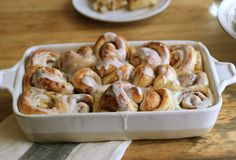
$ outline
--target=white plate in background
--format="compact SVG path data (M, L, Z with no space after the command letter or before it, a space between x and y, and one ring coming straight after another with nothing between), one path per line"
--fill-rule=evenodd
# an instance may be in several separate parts
M221 25L225 30L225 31L229 34L234 38L236 39L236 0L223 0L219 7L218 14L218 19Z
M72 0L72 3L74 7L78 12L87 17L98 20L102 21L111 22L128 22L135 21L147 18L155 15L161 12L167 8L171 1L172 0L157 0L158 4L155 6L137 10L133 11L129 11L129 10L125 8L114 11L110 11L103 13L98 12L93 9L91 5L93 1L94 0Z

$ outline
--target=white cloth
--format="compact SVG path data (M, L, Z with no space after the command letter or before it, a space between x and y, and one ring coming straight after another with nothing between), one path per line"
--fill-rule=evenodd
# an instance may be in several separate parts
M17 160L34 144L25 138L16 121L16 119L14 115L12 115L5 119L1 124L0 122L0 159L9 160ZM75 160L79 159L88 160L105 160L103 159L110 160L120 160L123 156L131 141L111 141L107 142L85 143L79 143L72 151L65 160Z

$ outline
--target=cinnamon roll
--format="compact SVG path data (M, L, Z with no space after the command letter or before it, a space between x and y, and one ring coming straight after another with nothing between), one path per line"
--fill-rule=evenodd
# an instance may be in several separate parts
M107 32L98 38L94 47L94 51L97 58L98 59L100 60L103 59L109 55L110 56L114 56L120 60L121 61L125 61L126 59L128 48L127 42L125 38L123 36L119 35L116 34L111 32Z
M172 94L172 93L170 90L163 88L155 91L154 90L150 90L145 93L144 96L142 103L140 105L140 111L162 111L173 110L177 110L181 109L178 105L177 101Z
M30 56L27 58L26 65L26 70L27 68L27 67L34 66L52 67L56 67L56 63L59 57L59 53L56 52L51 50L43 49L39 49L37 50L32 52Z
M131 53L130 62L135 66L142 64L148 64L154 68L161 64L169 64L170 60L170 53L168 48L163 43L159 42L151 42L147 44L146 44L140 48L138 50L136 53Z
M133 84L141 87L147 87L152 85L155 78L156 77L153 69L150 65L140 65L136 67L133 72L132 76L132 80Z
M75 87L76 90L83 93L93 93L96 89L98 87L102 84L101 77L95 72L92 69L88 68L82 68L80 69L74 73L71 79L72 82Z
M167 88L171 90L178 90L180 88L180 84L177 78L177 75L174 69L169 65L160 65L159 67L158 65L157 72L157 78L154 80L153 89Z
M100 101L100 108L104 110L113 112L120 111L138 111L138 103L141 103L143 96L142 90L140 88L133 85L125 81L117 81L109 86L108 88L103 94Z
M87 46L81 46L77 52L73 51L68 51L62 55L58 61L58 65L61 70L62 70L70 76L77 70L85 67L94 68L97 62L97 60L93 53L93 51L91 47Z
M97 65L95 71L96 69L96 71L102 78L111 73L115 71L124 65L124 64L115 57L111 56L112 57L106 57L102 60L99 61Z
M53 114L72 113L91 112L92 110L93 99L90 95L84 94L63 95L53 92L48 92L45 90L33 87L20 95L18 102L19 111L22 113L27 114Z
M128 63L123 64L120 68L119 68L108 74L104 77L103 76L102 81L104 85L109 84L110 84L119 80L126 81L128 81L130 78L132 72L134 68L133 66Z
M78 94L66 95L56 94L52 96L53 98L53 106L56 107L59 113L85 113L94 111L92 106L94 102L93 97L87 94Z
M197 71L202 70L202 66L201 57L200 53L195 50L192 46L188 45L175 45L170 47L171 55L171 59L170 64L175 68L177 72L182 71Z
M72 94L74 89L73 85L67 82L67 79L65 75L59 70L55 68L46 67L42 67L32 66L33 67L29 67L25 75L23 80L24 86L24 91L29 90L29 88L33 86L36 87L43 89L45 89L49 91L53 91L59 93L68 94Z
M58 112L57 108L53 106L53 103L50 97L45 94L47 92L44 90L33 87L28 90L22 93L19 98L18 101L18 107L20 112L26 114L54 114L58 113Z
M204 72L200 71L197 71L193 72L186 72L178 73L178 79L180 83L181 86L185 88L193 85L203 85L208 86L209 84L208 77L207 79L207 74Z
M178 99L179 105L181 108L186 109L201 109L209 107L212 105L213 105L213 96L209 88L205 86L201 85L196 85L183 89L183 90L181 93L181 94Z

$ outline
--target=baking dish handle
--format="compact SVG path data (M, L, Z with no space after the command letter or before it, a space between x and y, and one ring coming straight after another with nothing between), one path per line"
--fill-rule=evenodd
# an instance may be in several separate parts
M19 63L17 63L17 64L10 68L5 69L1 70L0 71L0 89L6 89L10 91L12 93L14 89L15 84L15 80L16 76Z
M212 56L216 70L218 76L219 92L222 93L224 91L225 87L231 84L236 83L236 72L235 65L231 63L225 62L220 62L214 58Z

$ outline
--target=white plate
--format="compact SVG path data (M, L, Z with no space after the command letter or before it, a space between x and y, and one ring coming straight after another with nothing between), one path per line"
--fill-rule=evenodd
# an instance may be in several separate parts
M231 35L232 37L236 39L236 8L236 0L223 0L221 4L218 11L218 19L220 23L227 33Z
M93 0L72 0L73 5L75 9L83 15L88 17L94 19L102 21L111 22L128 22L135 21L147 18L155 15L161 12L165 9L166 9L169 4L170 4L171 0L157 0L158 4L154 7L147 8L141 9L134 11L130 11L126 9L122 9L115 11L109 11L105 13L100 13L96 11L91 7L91 2L92 4Z

